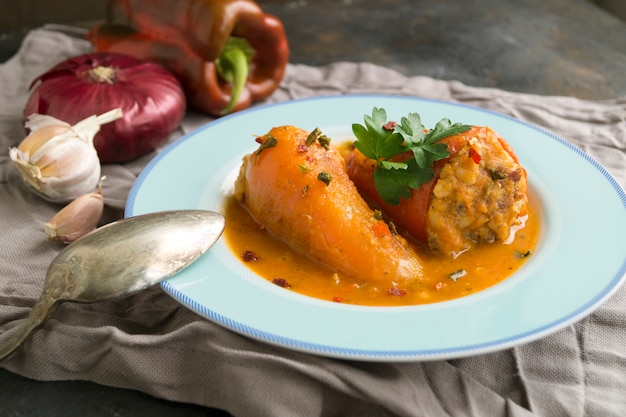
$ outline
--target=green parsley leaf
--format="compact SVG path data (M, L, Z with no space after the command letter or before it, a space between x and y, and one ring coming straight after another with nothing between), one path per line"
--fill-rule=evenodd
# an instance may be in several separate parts
M390 158L397 155L405 150L402 137L394 133L393 130L387 130L382 127L386 124L387 118L386 111L383 109L374 108L371 117L367 115L364 116L365 126L356 123L352 125L353 132L358 139L355 143L355 147L366 156L371 159L378 160L382 158Z
M453 124L447 119L441 119L431 131L426 130L418 113L411 113L392 128L393 124L388 124L386 110L374 107L371 116L364 115L365 126L356 123L352 125L352 130L357 139L354 143L355 147L367 157L376 161L377 165L374 172L374 183L381 198L390 205L400 205L400 198L410 198L411 189L417 189L433 178L434 174L432 167L434 162L446 158L450 155L446 144L437 142L446 137L464 132L470 129L472 125ZM403 161L392 160L397 156L409 151L413 153L413 157Z
M410 190L408 186L403 183L401 174L397 171L394 171L383 168L382 165L378 165L375 169L373 178L377 191L383 200L393 205L398 205L400 202L400 197L408 198L410 195Z
M406 117L402 117L400 124L396 125L394 131L401 134L407 146L418 145L423 143L426 135L424 126L422 123L420 115L416 113L411 113Z
M434 175L432 170L425 170L418 167L414 159L410 159L403 163L404 167L393 168L385 161L377 165L374 172L374 181L377 191L383 200L389 204L394 205L400 204L400 198L409 198L411 193L411 189L417 189L423 184L429 181Z
M425 141L428 143L433 143L437 141L446 137L462 133L471 129L473 127L470 125L466 125L458 123L452 124L449 119L444 118L438 122L434 128L427 133Z
M447 145L443 143L438 143L434 144L425 144L417 146L412 146L411 149L413 152L414 158L420 168L425 169L430 169L433 165L435 161L446 158L450 155L450 153L447 148Z

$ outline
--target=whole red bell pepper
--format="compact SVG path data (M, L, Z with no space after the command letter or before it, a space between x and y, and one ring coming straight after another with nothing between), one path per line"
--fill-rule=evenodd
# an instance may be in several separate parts
M289 49L284 27L278 18L263 12L258 4L251 0L110 0L108 4L107 21L89 31L88 38L97 51L124 53L142 59L160 63L174 73L184 87L189 106L212 115L221 115L249 107L253 102L266 98L274 92L283 78L288 61Z

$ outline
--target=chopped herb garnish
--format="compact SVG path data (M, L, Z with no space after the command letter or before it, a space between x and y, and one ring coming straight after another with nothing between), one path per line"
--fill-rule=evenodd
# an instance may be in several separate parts
M318 141L323 148L327 150L329 149L331 141L332 140L325 135L323 135L318 138Z
M531 250L527 250L526 252L515 251L515 255L519 258L525 258L531 255L532 253L532 251Z
M317 138L321 133L320 129L318 128L316 128L312 131L311 131L307 138L306 143L307 146L311 146L317 139Z
M382 220L383 218L383 214L381 210L375 209L374 212L374 218L377 220Z
M422 123L420 115L416 113L411 113L406 117L402 117L401 123L388 122L386 111L381 108L373 108L371 116L364 115L365 126L356 123L352 125L352 129L357 139L354 144L357 149L367 157L376 161L376 167L374 173L374 180L375 186L381 198L390 205L399 205L401 197L410 198L410 189L416 189L433 178L434 174L432 166L435 161L446 158L450 155L446 143L437 143L440 139L469 130L472 126L457 123L453 124L447 119L440 120L432 130L426 131ZM403 161L393 161L392 159L410 150L414 156Z
M332 175L329 173L325 171L322 171L318 174L317 178L321 181L325 183L328 186L332 179Z
M308 136L306 142L308 146L312 145L315 141L318 141L323 148L328 149L330 145L331 139L324 135L319 128L315 128Z
M298 164L298 168L300 172L304 174L309 172L313 169L303 164Z
M266 139L261 142L259 149L255 152L254 163L256 164L257 159L261 152L266 149L276 146L278 142L278 140L274 137L269 135L264 138Z

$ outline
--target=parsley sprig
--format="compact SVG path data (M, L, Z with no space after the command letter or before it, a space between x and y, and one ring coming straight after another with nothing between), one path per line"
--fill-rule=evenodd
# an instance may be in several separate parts
M418 113L411 113L401 119L399 124L388 122L386 111L382 108L373 107L372 116L364 115L365 126L357 123L352 125L352 129L357 139L354 144L357 149L367 157L377 162L374 174L374 180L375 186L381 198L390 205L400 205L400 198L410 198L411 189L416 189L433 178L434 174L432 167L435 161L447 158L450 154L445 143L437 143L440 139L469 130L473 126L456 123L452 124L450 120L445 118L439 121L433 129L426 131ZM404 161L392 161L393 158L408 151L412 152L414 158L409 158Z

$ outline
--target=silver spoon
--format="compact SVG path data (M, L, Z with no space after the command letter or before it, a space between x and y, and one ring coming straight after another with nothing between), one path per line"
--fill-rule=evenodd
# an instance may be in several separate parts
M11 330L12 335L0 344L0 360L12 353L28 336L38 326L50 315L58 301L95 302L124 297L154 285L172 276L194 262L216 242L224 230L226 220L220 213L202 210L179 210L141 215L117 221L101 227L70 244L55 257L47 272L42 294L26 319Z

